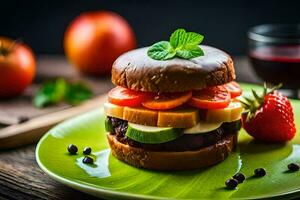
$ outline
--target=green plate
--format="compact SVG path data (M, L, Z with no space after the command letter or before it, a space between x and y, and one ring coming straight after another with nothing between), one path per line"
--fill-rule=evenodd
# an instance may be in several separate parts
M115 199L225 199L229 198L244 199L279 198L285 195L284 198L300 197L300 185L300 171L292 173L287 171L287 164L294 162L300 162L300 138L299 134L291 143L283 144L271 144L261 143L253 140L243 131L241 131L237 150L233 153L223 162L214 166L198 170L181 172L163 172L140 169L132 167L118 160L111 155L106 138L106 134L104 128L104 122L105 116L102 109L100 108L93 111L69 120L60 124L49 131L40 141L37 146L36 153L36 158L41 169L54 179L73 188L102 198ZM236 190L227 190L224 186L224 182L234 174L239 171L243 172L247 177L246 181L238 186ZM95 165L87 165L82 163L83 156L82 149L86 146L92 147L93 152L93 156L96 160ZM297 128L300 129L300 101L292 101L297 122ZM262 178L252 178L253 170L259 167L264 167L268 174ZM69 155L67 152L67 146L71 143L76 144L79 149L78 155ZM249 91L250 88L257 88L257 86L242 84L245 91Z

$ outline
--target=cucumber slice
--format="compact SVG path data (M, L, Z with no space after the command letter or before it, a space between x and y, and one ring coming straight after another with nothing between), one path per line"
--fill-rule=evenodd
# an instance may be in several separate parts
M182 129L173 128L169 127L162 127L146 126L132 123L128 123L128 128L126 134L126 136L138 142L148 144L156 144L163 143L174 140L175 139L182 135Z
M196 126L186 129L182 132L185 134L197 134L206 133L214 130L218 128L222 125L222 122L215 123L203 122L198 122Z
M111 123L108 119L107 117L105 120L105 128L106 132L114 132L114 129Z

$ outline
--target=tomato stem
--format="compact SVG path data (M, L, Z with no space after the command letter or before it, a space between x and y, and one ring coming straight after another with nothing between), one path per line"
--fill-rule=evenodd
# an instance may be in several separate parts
M18 40L14 40L12 44L8 47L3 44L3 41L0 40L0 56L8 56L6 55L10 54L11 50L12 52L13 50L14 49L16 45L20 43L20 39L16 39Z
M0 41L0 56L5 56L9 54L9 49L5 48L3 45L2 41Z

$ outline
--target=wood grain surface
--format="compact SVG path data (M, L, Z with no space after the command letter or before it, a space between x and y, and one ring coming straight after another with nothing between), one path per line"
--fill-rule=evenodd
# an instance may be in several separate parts
M10 125L10 126L0 129L0 150L2 149L15 148L26 144L30 144L36 142L40 139L42 135L55 125L56 125L63 121L75 116L92 110L101 107L107 100L107 95L103 94L88 100L84 102L77 106L75 106L62 110L54 112L49 113L29 120L19 124Z
M51 179L44 173L39 168L35 160L35 144L13 149L0 151L0 199L16 199L20 200L27 199L84 199L82 200L88 199L93 200L95 198L86 194L76 191L61 184ZM52 78L56 76L58 69L62 77L83 78L73 70L62 56L43 56L38 59L39 75L39 79ZM259 79L254 74L245 57L241 57L234 59L237 77L238 77L238 81L255 82L259 82ZM109 77L99 79L83 77L84 79L91 84L98 94L105 93L112 87ZM42 68L47 68L47 70L42 70ZM54 110L58 108L50 108ZM41 80L37 80L38 83Z
M21 199L63 199L95 199L95 198L67 187L51 179L45 174L40 169L37 164L35 160L35 145L30 145L25 147L14 150L4 151L0 152L0 198L5 199Z
M61 104L41 109L35 108L32 104L32 99L36 91L42 82L48 81L53 79L62 77L67 79L71 81L82 81L88 85L93 91L95 95L98 95L104 93L108 90L113 87L109 76L105 77L98 78L94 77L87 77L80 74L72 67L68 63L62 56L41 56L37 61L37 73L33 84L25 90L25 92L20 96L15 98L9 99L4 99L0 100L0 123L2 118L9 118L10 121L17 123L20 117L25 116L30 119L50 113L69 108L72 106L65 104L61 103Z

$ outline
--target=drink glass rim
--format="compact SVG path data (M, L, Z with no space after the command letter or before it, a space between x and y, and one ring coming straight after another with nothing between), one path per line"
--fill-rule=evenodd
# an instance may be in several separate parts
M297 24L264 24L252 27L247 33L248 38L255 41L269 43L300 43L300 23L295 23Z

